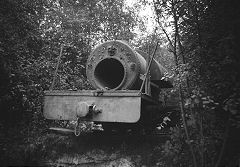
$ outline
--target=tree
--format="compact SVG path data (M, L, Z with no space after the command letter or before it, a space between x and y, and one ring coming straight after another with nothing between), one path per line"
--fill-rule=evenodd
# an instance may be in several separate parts
M63 1L55 2L49 1L48 5L45 7L45 11L44 19L41 21L40 26L45 43L43 51L43 55L48 59L49 63L53 63L60 51L60 45L64 45L63 54L59 70L59 76L58 80L61 85L56 85L58 89L85 89L90 87L86 79L85 72L85 66L88 54L90 54L91 49L97 44L103 41L114 39L123 39L128 40L132 38L131 28L134 26L134 19L131 13L124 9L123 1L114 1L110 0L108 1L93 1L89 2L77 1ZM62 85L62 87L58 86Z
M29 79L25 69L28 65L32 64L35 57L38 57L41 46L42 45L38 31L38 20L42 15L42 1L19 1L15 2L6 0L1 2L1 31L0 29L1 37L0 41L1 61L1 79L5 82L1 82L0 90L1 92L1 99L0 103L1 107L1 121L5 122L7 126L11 126L17 122L21 119L23 115L23 111L28 104L25 103L24 100L28 88L31 87L31 79Z
M0 2L0 20L1 24L0 33L0 71L1 80L0 87L0 106L1 110L0 121L0 127L1 133L0 140L2 145L1 152L3 152L0 161L20 163L25 155L19 152L27 152L25 149L27 144L31 144L36 145L36 139L49 124L43 117L42 113L43 97L44 91L50 88L61 47L63 48L55 89L59 89L63 90L70 89L90 89L85 74L85 65L88 55L93 47L100 42L121 37L128 40L132 38L131 28L134 24L134 15L125 8L122 1L95 1L63 0L51 1L53 0L41 1L24 0L16 1L5 0ZM20 147L19 143L23 143L24 147ZM10 151L15 152L13 155ZM8 141L3 143L1 141Z
M239 63L239 59L235 55L239 52L235 45L236 39L230 34L237 34L235 30L225 25L234 25L237 14L234 7L225 1L218 2L212 1L175 1L155 1L155 8L158 18L171 16L173 19L172 24L174 31L173 36L168 35L161 23L159 25L166 35L167 35L178 66L177 73L179 75L183 91L182 99L185 104L184 109L186 112L182 118L186 119L184 127L187 127L191 140L187 139L187 143L193 146L192 156L200 157L194 160L200 159L199 164L195 162L194 167L198 164L202 166L218 166L221 162L223 151L226 146L226 137L230 127L233 128L229 123L233 116L235 119L237 114L236 109L238 105L239 89L238 82L239 74L235 63ZM164 145L167 147L173 147L182 148L184 145L179 140L171 141L171 145ZM224 109L228 100L230 101L234 114L231 113L230 109ZM176 161L177 164L187 162L183 157ZM222 145L221 149L211 149L218 145ZM224 15L223 8L228 11L229 15ZM215 133L222 134L216 137ZM174 150L178 153L182 150ZM181 138L184 137L180 135L177 137ZM216 153L215 157L211 156Z

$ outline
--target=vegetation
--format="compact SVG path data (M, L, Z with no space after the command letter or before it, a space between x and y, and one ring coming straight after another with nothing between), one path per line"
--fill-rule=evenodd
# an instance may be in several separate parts
M42 113L42 105L43 91L50 89L58 56L62 49L62 57L54 88L67 90L91 89L91 85L87 82L85 74L85 65L87 57L94 46L104 41L114 39L123 39L144 50L151 53L156 41L160 41L161 45L159 60L174 73L175 85L173 92L179 96L179 105L181 109L181 124L171 129L171 138L163 145L156 149L160 152L156 166L192 166L196 167L205 166L232 166L237 164L239 160L239 138L237 134L240 127L240 81L239 68L240 60L238 55L240 51L238 46L239 42L239 8L237 0L230 1L224 0L199 0L195 1L169 0L160 0L146 1L140 0L132 7L127 6L124 0L115 1L111 0L93 0L89 1L75 0L1 0L0 5L0 79L0 142L1 164L14 163L18 165L33 163L38 160L32 156L42 156L48 147L41 142L52 139L44 135L46 129L51 122L44 119ZM156 25L153 32L147 32L146 38L142 39L138 34L146 31L145 22L137 14L140 6L151 5L155 13ZM42 150L40 155L35 150Z
M172 139L165 144L163 153L168 160L168 166L201 166L233 166L237 164L239 155L233 154L235 145L230 147L229 141L234 141L230 138L238 138L233 134L239 127L239 71L238 66L239 62L237 44L238 39L237 37L238 21L239 14L235 5L235 1L231 3L224 1L181 1L177 0L163 1L155 0L154 5L160 29L164 32L168 40L172 54L174 54L176 66L175 72L177 78L176 87L179 94L183 128L172 128ZM173 30L173 34L168 34L163 25L162 18L171 17L172 21L170 25ZM228 154L233 156L228 160Z

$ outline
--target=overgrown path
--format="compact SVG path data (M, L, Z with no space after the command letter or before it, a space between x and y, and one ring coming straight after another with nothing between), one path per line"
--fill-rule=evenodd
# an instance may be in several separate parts
M45 155L44 160L40 164L52 166L85 166L89 167L100 166L114 167L143 166L155 166L158 160L162 144L168 139L168 135L162 133L156 130L153 135L139 135L127 134L107 133L100 131L89 133L83 134L78 137L70 136L59 136L55 134L49 134L49 138L59 138L61 141L56 145L60 145L58 147L52 148L52 151ZM65 145L69 145L69 147L63 146L64 144L63 141L66 140ZM55 154L53 157L53 151Z

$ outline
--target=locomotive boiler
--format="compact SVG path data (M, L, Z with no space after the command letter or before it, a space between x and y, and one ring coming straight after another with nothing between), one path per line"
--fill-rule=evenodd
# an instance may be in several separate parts
M95 89L93 90L83 90L73 91L53 90L45 92L44 101L44 114L45 118L55 120L75 120L79 121L84 120L102 124L104 128L110 127L113 128L119 125L124 125L124 127L133 127L138 126L152 128L156 125L166 112L166 108L159 99L160 89L172 87L171 81L162 80L162 79L167 70L153 58L154 54L151 56L142 51L133 49L127 42L119 40L114 40L103 43L97 46L91 53L88 58L86 66L86 71L87 77L90 83Z

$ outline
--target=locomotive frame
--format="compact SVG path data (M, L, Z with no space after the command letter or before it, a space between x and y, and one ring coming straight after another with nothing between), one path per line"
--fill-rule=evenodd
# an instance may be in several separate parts
M43 113L45 118L55 120L84 121L88 121L97 123L101 123L107 127L116 126L116 124L123 124L129 127L135 127L140 125L145 128L154 128L157 124L164 116L168 111L168 107L164 106L157 96L161 88L168 88L172 87L171 81L157 80L152 81L150 77L150 69L153 63L158 44L158 42L151 57L146 57L146 53L139 51L141 55L145 54L144 58L146 62L145 73L138 75L138 80L140 80L140 88L132 90L105 89L101 87L101 89L91 90L65 91L53 90L55 79L54 77L51 90L45 92ZM107 52L111 58L114 54L112 48L116 49L115 43L131 48L124 42L120 41L113 41L113 43L109 42L110 48ZM55 74L57 74L58 66L60 62L62 52L62 48L59 56ZM90 74L88 70L86 74ZM89 59L91 60L91 55ZM121 58L122 54L120 54Z

